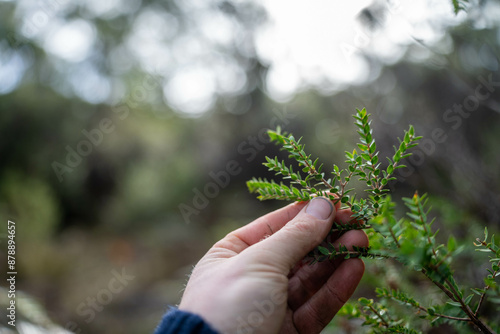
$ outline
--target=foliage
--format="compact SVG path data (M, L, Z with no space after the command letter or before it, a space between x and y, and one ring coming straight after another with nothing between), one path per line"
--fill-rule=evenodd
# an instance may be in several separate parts
M452 266L454 257L463 250L454 237L450 236L446 245L438 243L436 239L437 232L432 229L434 219L429 218L430 205L427 195L414 194L413 198L402 198L408 209L407 216L397 219L395 211L396 205L384 187L392 180L394 171L405 166L401 163L412 154L407 151L416 146L419 139L411 125L407 130L384 168L380 161L368 114L364 108L353 115L360 139L355 150L345 153L347 168L343 169L334 164L331 173L325 172L321 163L305 152L305 146L291 134L284 133L279 129L268 132L271 140L279 144L299 166L295 168L284 161L267 157L264 165L284 179L279 183L260 178L250 180L247 184L250 191L257 193L260 200L277 199L281 200L306 201L315 196L324 196L353 211L352 221L344 225L334 224L331 234L354 229L364 229L369 236L371 248L355 247L351 250L342 245L336 247L326 241L309 254L312 263L341 258L359 257L384 259L398 262L408 269L421 273L443 294L443 299L435 301L432 305L424 306L407 292L379 287L375 291L381 302L376 302L371 299L359 298L359 305L347 304L342 314L364 319L364 325L371 326L373 333L418 333L407 318L396 316L395 305L403 305L415 311L419 318L427 320L432 326L446 323L458 326L468 324L480 332L495 333L491 319L481 318L481 308L487 298L493 303L500 304L500 289L496 279L500 274L500 248L496 243L493 235L489 240L487 228L484 239L477 239L475 245L477 251L489 253L491 266L481 288L473 288L468 292L457 283ZM368 196L357 199L348 185L355 177L365 185Z
M457 14L461 11L465 11L467 9L464 7L465 3L468 3L468 0L452 0L453 10L454 8L454 13Z

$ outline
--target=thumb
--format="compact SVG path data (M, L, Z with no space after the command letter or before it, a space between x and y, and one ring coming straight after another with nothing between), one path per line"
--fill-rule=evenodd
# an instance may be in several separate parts
M294 218L278 231L271 236L254 245L252 248L256 253L259 262L266 261L282 270L284 274L288 274L289 270L299 261L313 249L322 242L330 230L336 211L332 202L326 198L322 197L316 197L309 202Z

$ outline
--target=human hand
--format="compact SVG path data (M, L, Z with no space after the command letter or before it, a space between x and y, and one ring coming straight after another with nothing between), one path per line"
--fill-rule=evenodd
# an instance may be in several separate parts
M198 314L221 333L318 333L330 322L333 317L354 292L364 272L364 265L361 259L339 259L308 265L303 262L303 257L323 241L331 229L333 221L344 224L350 222L352 212L348 210L339 210L327 198L319 197L307 202L295 203L261 217L253 222L232 232L213 246L194 268L181 301L179 309ZM345 245L350 250L353 246L368 247L368 238L362 230L351 230L340 236L332 243Z

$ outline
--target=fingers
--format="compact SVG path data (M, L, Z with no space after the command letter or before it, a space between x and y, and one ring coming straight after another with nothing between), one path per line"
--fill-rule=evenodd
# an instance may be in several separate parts
M259 262L274 268L285 275L287 275L290 269L310 251L320 243L326 236L330 230L335 215L335 211L332 201L322 197L317 197L312 200L290 221L278 231L268 238L260 242L247 250L247 255L253 257L252 261Z
M243 241L248 245L252 245L260 241L264 238L273 234L279 230L299 213L309 202L296 202L274 211L259 218L247 225L229 234ZM335 204L335 209L338 210L341 204L338 200ZM345 219L345 213L343 213L343 219ZM348 214L350 216L350 210Z
M346 208L348 209L344 209L338 210L334 221L338 224L346 225L349 224L356 224L357 222L353 217L352 219L352 214L353 214L350 208Z
M343 261L317 293L313 296L293 313L293 322L299 333L320 333L323 328L327 325L338 311L353 294L364 272L364 264L362 260L358 259L351 259Z
M282 228L287 223L291 220L306 206L307 202L300 202L290 204L282 208L265 215L246 225L228 234L226 237L215 244L213 248L223 248L231 250L237 254L252 245L273 234Z
M244 226L228 234L226 237L215 244L213 248L222 248L231 251L233 255L237 254L248 247L275 233L296 216L309 202L297 202L288 205L280 209L276 210L257 219L251 223ZM340 208L340 203L338 200L335 204L336 211Z
M294 311L304 304L318 292L342 263L344 259L337 259L332 261L326 261L312 265L303 265L289 280L289 294L288 305ZM336 247L341 244L352 250L352 246L364 247L368 247L368 239L364 231L358 230L353 230L346 233L333 243Z

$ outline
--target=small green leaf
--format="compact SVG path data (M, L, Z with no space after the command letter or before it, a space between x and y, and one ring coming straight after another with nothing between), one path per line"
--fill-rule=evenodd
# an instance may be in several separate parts
M468 305L469 305L469 304L472 299L474 295L472 294L467 297L466 298L464 301L465 304Z
M330 253L328 249L322 246L318 246L317 249L324 255L330 255Z
M392 174L394 170L394 166L393 165L389 165L387 168L387 173L388 175Z
M363 298L359 298L358 301L361 305L366 306L372 305L373 304L373 300L362 297Z
M448 240L447 247L447 248L450 253L456 250L456 241L454 237L452 236L450 236Z
M359 144L357 145L362 152L363 150L363 152L368 150L368 147L367 146L362 144Z

